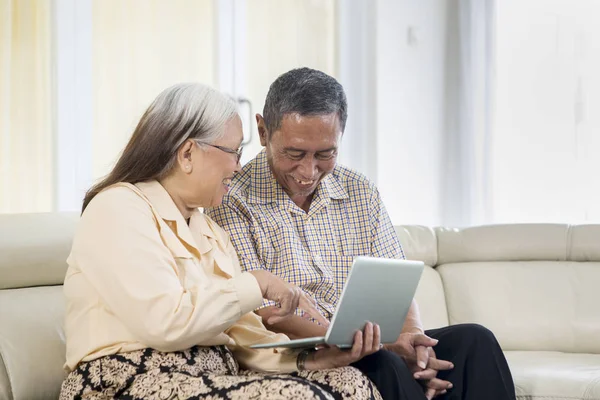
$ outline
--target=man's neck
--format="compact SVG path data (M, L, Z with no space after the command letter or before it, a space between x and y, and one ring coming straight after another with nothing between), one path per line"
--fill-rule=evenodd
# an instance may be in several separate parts
M308 196L291 196L292 201L299 207L308 214L313 197L313 194L312 194Z

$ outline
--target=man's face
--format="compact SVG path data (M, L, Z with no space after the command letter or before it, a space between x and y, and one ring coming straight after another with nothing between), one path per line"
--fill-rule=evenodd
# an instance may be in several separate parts
M315 116L302 116L296 113L285 115L278 130L269 134L266 129L262 116L257 115L257 121L262 145L266 147L266 153L269 164L276 179L286 192L297 204L313 194L321 180L334 169L342 133L337 113Z

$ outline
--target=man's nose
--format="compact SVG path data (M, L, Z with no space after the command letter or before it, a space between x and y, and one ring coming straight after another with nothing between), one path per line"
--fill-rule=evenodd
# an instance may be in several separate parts
M303 178L310 179L314 178L317 174L317 162L314 158L307 155L301 161L298 169Z

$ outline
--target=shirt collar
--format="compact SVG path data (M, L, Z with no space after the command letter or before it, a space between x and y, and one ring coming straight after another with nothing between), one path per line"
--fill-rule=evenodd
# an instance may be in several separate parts
M202 213L198 209L194 210L190 218L190 222L189 226L166 189L157 180L152 180L144 182L139 182L135 186L139 188L148 199L156 211L163 220L174 223L176 229L175 234L182 240L202 254L209 251L212 247L206 238L214 238L214 232L209 226Z
M276 180L268 163L264 147L261 152L256 156L251 167L251 184L248 191L248 203L266 204L275 202L279 203L290 199L281 186ZM315 195L315 199L321 198L322 199L344 199L348 198L348 193L335 176L335 168L333 173L331 173L322 180L317 188Z

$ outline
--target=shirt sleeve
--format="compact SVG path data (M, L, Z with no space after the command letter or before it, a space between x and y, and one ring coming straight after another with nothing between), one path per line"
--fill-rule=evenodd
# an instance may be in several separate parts
M130 189L123 187L117 187L98 194L83 213L74 242L71 257L106 305L141 343L161 351L175 351L185 349L213 338L235 324L241 316L256 308L261 302L260 290L256 281L250 274L241 274L229 280L208 280L186 287L182 285L177 274L178 266L169 250L162 241L158 223L146 201Z
M402 247L386 209L382 201L378 190L372 185L371 192L369 209L371 232L371 256L376 257L400 259L405 259L405 255Z
M240 201L232 197L228 197L219 207L205 210L206 214L228 233L231 241L237 253L241 267L243 271L249 271L262 269L271 272L260 256L261 252L261 244L259 236L255 231L256 227L254 226L251 214L245 205ZM259 309L277 304L271 300L263 299L262 304Z
M251 349L249 346L256 344L288 341L290 339L286 335L274 333L267 330L262 321L261 317L253 313L248 313L243 316L230 328L226 332L236 345L228 346L233 352L236 359L244 368L257 371L268 372L281 372L285 373L292 372L297 370L296 361L299 351L290 350L264 349ZM232 241L228 241L226 251L234 267L235 275L242 274L236 251L231 242Z
M249 313L241 317L239 321L226 332L236 344L232 346L228 346L235 356L240 365L246 369L264 372L276 372L287 373L297 371L297 367L296 362L299 351L290 349L253 349L248 346L256 344L289 341L288 337L283 334L278 334L267 330L262 323L261 318L254 313Z

